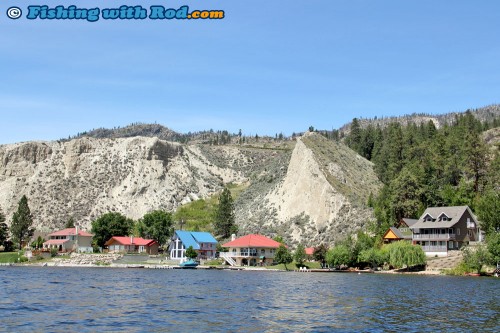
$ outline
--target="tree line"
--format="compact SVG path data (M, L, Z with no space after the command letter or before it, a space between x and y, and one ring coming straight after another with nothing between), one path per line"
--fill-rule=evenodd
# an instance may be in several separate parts
M500 120L496 118L490 122L481 122L474 117L470 111L455 117L455 121L450 125L446 124L438 129L432 121L418 125L414 123L403 126L395 121L384 128L369 125L363 129L355 117L351 124L351 131L345 139L346 144L360 155L373 162L375 171L384 186L378 195L371 194L368 205L374 208L378 224L377 233L382 234L390 226L395 225L402 217L418 218L427 207L468 205L471 209L479 214L483 230L500 232L499 215L500 146L492 150L485 144L482 135L487 129L500 126Z

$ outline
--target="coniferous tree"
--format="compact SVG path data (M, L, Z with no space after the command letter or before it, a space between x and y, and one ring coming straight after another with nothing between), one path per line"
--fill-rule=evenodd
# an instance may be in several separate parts
M224 188L223 192L219 195L219 203L215 213L214 224L215 233L222 238L226 238L230 237L232 233L237 233L238 229L235 223L234 210L234 206L232 197L230 192L228 188Z
M306 254L304 246L305 245L299 244L296 249L294 255L294 259L297 264L302 265L306 258Z
M70 217L66 223L65 226L65 228L75 228L75 221L73 217Z
M5 222L5 216L0 207L0 246L3 246L4 244L7 240L9 236L9 229L6 223Z
M20 250L24 244L34 233L34 229L32 228L33 220L28 203L27 196L23 195L18 204L18 209L13 215L11 227L11 233L14 243L18 245Z

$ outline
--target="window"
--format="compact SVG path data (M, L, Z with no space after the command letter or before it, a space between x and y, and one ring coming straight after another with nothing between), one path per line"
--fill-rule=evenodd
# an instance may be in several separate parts
M261 249L261 254L264 255L265 253L265 249Z
M460 235L460 228L457 228L456 231L456 235Z

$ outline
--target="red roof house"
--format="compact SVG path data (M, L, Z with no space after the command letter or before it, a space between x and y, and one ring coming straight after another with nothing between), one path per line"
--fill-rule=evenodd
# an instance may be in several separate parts
M52 233L48 235L49 240L43 243L43 248L48 250L49 249L56 249L60 252L68 252L72 251L83 252L93 252L92 243L93 235L80 229L77 227L74 228L68 228Z
M130 236L131 237L123 236L114 236L105 243L108 248L109 252L115 252L138 253L146 253L152 255L158 254L158 250L159 244L154 240Z
M220 253L220 257L224 258L230 265L237 266L256 266L257 264L264 265L273 263L276 250L281 244L280 243L262 235L255 234L251 234L233 240L222 245L224 247L229 249L229 252Z

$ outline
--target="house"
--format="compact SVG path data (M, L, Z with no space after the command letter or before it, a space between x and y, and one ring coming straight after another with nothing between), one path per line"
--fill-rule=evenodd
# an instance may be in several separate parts
M225 259L231 266L251 266L271 264L273 263L276 250L282 244L262 235L254 234L250 234L237 239L233 236L233 240L222 245L222 246L229 249L229 252L220 253L220 257Z
M109 253L110 252L135 253L145 253L151 255L157 255L158 253L159 244L155 240L149 239L145 239L138 237L131 236L129 237L114 236L105 243L108 248Z
M396 227L390 227L384 235L383 238L384 243L390 243L396 241L404 240L411 241L413 233L410 227L414 225L418 220L416 219L402 218Z
M196 232L177 230L174 233L169 246L170 254L170 259L175 260L182 260L186 259L185 252L191 245L198 254L198 259L214 259L217 249L217 241L209 232Z
M449 250L458 250L463 246L472 242L481 241L482 239L477 219L468 206L456 206L452 207L435 207L427 208L420 218L409 228L413 231L412 238L413 244L421 245L427 256L447 256Z
M50 239L43 243L43 249L48 250L52 249L56 249L60 252L93 252L92 241L93 235L84 231L79 229L77 226L73 228L67 228L47 235Z

